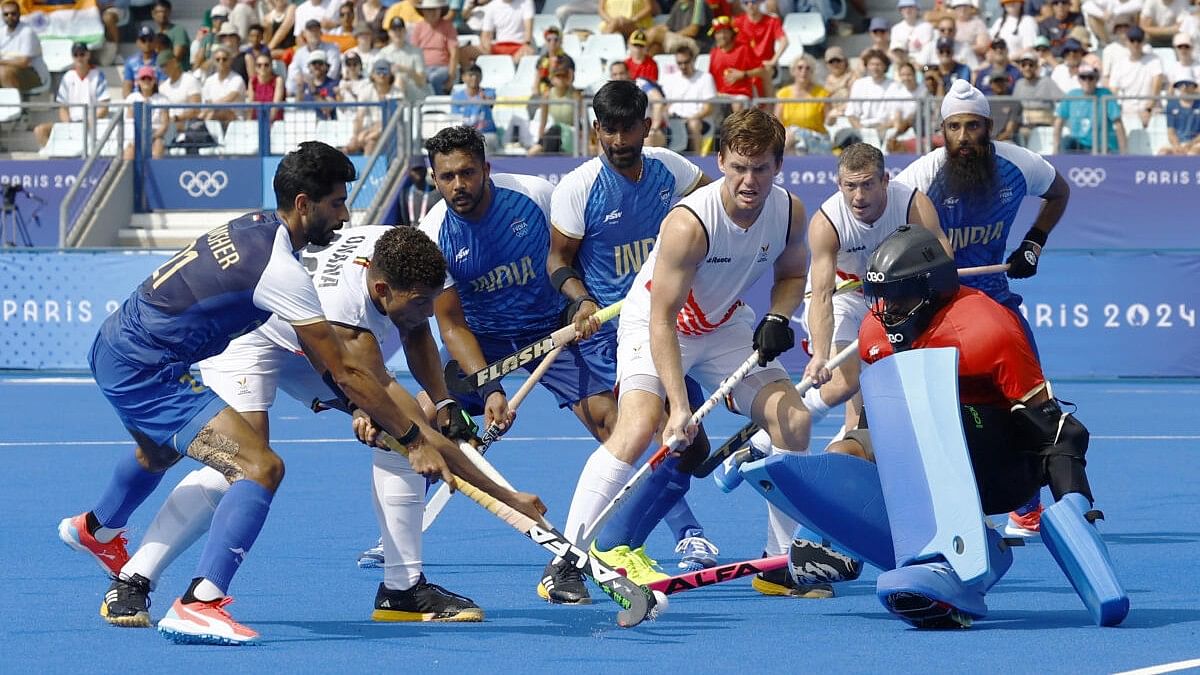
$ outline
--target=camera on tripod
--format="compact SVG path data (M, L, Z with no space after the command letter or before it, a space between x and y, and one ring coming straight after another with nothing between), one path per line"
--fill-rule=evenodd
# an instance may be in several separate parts
M16 195L24 190L23 186L19 184L2 185L3 190L3 194L2 198L4 207L10 208L15 206Z
M21 246L29 247L33 245L25 218L20 206L16 202L16 198L19 193L23 193L30 199L41 205L45 202L24 189L23 185L16 183L0 186L0 246L6 247ZM36 227L41 225L38 215L39 206L34 209L31 218Z

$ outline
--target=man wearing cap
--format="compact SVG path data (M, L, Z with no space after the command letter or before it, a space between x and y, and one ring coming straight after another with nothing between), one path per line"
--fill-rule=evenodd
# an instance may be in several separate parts
M1021 101L1023 113L1021 128L1021 137L1028 137L1031 127L1052 125L1054 119L1053 108L1054 102L1062 96L1062 92L1050 78L1041 76L1038 57L1029 49L1017 55L1017 63L1022 76L1013 86L1012 95Z
M181 25L171 22L172 4L169 0L156 0L151 11L153 21L152 28L155 33L165 34L171 39L175 56L180 60L182 67L186 70L190 68L189 53L190 39L186 31Z
M951 0L950 5L953 11L955 19L957 40L969 46L977 60L983 57L989 48L992 38L985 23L978 15L978 9L977 0ZM963 62L972 65L971 61L956 52L956 57Z
M1195 57L1192 37L1185 33L1175 35L1172 42L1176 57L1176 63L1167 67L1167 80L1173 83L1182 80L1200 82L1200 64Z
M324 52L329 69L328 76L332 79L336 80L340 78L340 68L341 62L340 51L336 45L322 40L322 26L320 20L311 19L306 22L300 35L300 44L294 51L292 60L288 68L286 87L289 96L298 96L304 79L310 71L308 66L309 58L316 51Z
M719 16L713 20L709 33L714 37L715 45L710 54L709 72L712 76L719 94L741 99L762 95L762 79L767 77L767 72L762 63L747 46L736 42L736 32L731 19L726 16ZM732 105L734 111L743 108L744 104L739 102Z
M979 66L979 58L973 44L962 40L958 38L958 29L955 19L948 17L938 20L936 27L936 40L926 45L916 60L921 63L926 64L938 63L940 59L939 53L949 47L955 62L965 65L969 70L973 70ZM990 45L990 40L985 39L984 52ZM943 73L947 72L943 66ZM966 79L970 79L969 73Z
M532 91L534 96L539 96L544 89L550 87L550 73L556 60L567 55L562 46L563 42L561 28L552 25L543 30L544 46L538 57L536 64L536 76Z
M403 20L395 17L390 25L388 32L389 43L380 50L380 59L388 61L396 77L396 86L405 91L405 97L411 100L420 100L429 92L426 67L422 50L407 43L407 30Z
M1198 106L1196 97L1200 88L1195 77L1187 75L1175 81L1173 88L1175 95L1168 101L1164 111L1167 121L1168 145L1159 150L1159 155L1193 155L1200 154L1200 106Z
M332 13L333 0L306 0L296 5L293 30L298 42L310 23L315 21L322 32L326 27L331 28L336 24L335 18Z
M105 105L111 98L103 71L92 66L88 47L83 42L75 42L71 47L72 61L72 68L64 72L54 100L63 106L58 109L58 122L79 122L84 121L86 110L78 104L98 107L96 117L107 117L108 111ZM48 141L54 122L46 122L35 126L34 133L40 147L44 147Z
M763 95L771 97L774 93L774 78L779 59L788 47L789 41L778 16L763 14L759 0L742 0L741 5L743 12L734 18L735 39L737 43L745 45L762 65L767 74L763 81Z
M1045 36L1050 42L1051 49L1059 50L1067 39L1071 30L1076 27L1083 25L1083 18L1081 14L1071 10L1070 0L1050 0L1051 15L1040 22L1038 26L1038 31L1041 36Z
M890 50L890 30L891 26L889 21L882 17L873 17L868 24L868 34L870 41L867 46L863 49L860 56L871 50L877 50L886 53Z
M648 40L645 32L641 30L635 30L630 35L628 42L628 50L627 57L624 61L631 79L635 80L639 78L646 80L652 83L657 83L659 76L658 64L647 53Z
M1015 144L1022 117L1022 105L1019 101L1008 99L1012 91L1012 80L1006 72L1000 71L994 71L988 79L989 96L1004 97L990 102L991 107L993 132L991 137L995 141L1006 141Z
M446 0L420 0L417 6L424 20L411 26L409 38L412 46L421 49L427 78L435 95L448 94L457 78L459 61L457 32L451 22L446 18L447 4Z
M1118 25L1132 26L1143 5L1143 0L1086 0L1080 5L1088 27L1097 37L1102 44L1115 40L1115 30Z
M170 104L195 104L201 102L201 84L195 77L183 71L178 59L172 54L165 54L161 62L161 69L163 76L159 83L159 92ZM186 121L198 117L200 112L198 108L190 107L173 107L168 110L168 114L176 129L182 130Z
M481 47L484 53L510 55L516 63L523 56L534 53L533 33L534 0L491 0L484 6L483 25L481 33Z
M1007 75L1010 83L1014 82L1021 77L1021 72L1009 59L1009 52L1007 42L1002 39L996 39L991 43L987 58L988 64L980 70L975 82L976 88L986 92L986 95L991 95L990 88L991 77L999 73Z
M1085 51L1081 43L1073 38L1069 38L1064 43L1058 53L1062 61L1052 69L1051 78L1060 91L1065 92L1082 87L1078 77L1078 70L1082 64Z
M211 28L203 26L198 29L189 47L188 71L194 68L199 70L205 66L213 48L218 43L216 35L219 30L228 20L229 10L222 5L216 5L210 13Z
M201 99L203 103L239 103L244 101L246 90L245 80L233 68L234 60L241 61L234 51L223 45L219 45L213 49L212 61L215 65L215 71L206 78L201 90ZM238 110L228 108L206 108L201 114L202 119L211 119L228 122L238 118Z
M702 53L711 50L712 41L706 33L713 17L712 9L705 0L678 0L672 5L665 23L657 24L646 30L647 39L652 46L656 45L658 50L663 53L673 54L680 44L690 44L694 53Z
M418 8L419 0L396 0L387 10L384 15L382 22L382 26L386 29L391 26L394 19L399 18L403 20L405 25L412 25L424 20L422 13Z
M1154 97L1163 89L1164 79L1164 69L1160 58L1146 47L1144 30L1137 26L1131 26L1126 33L1129 56L1112 67L1107 80L1108 87L1118 96L1139 98L1126 98L1121 100L1122 116L1127 118L1138 117L1141 121L1143 128L1149 125L1150 119L1156 104Z
M235 26L230 22L226 22L218 32L217 37L218 43L235 55L231 67L233 71L242 77L243 81L248 82L250 73L245 66L247 62L242 49L240 36Z
M898 0L897 7L902 20L890 28L890 49L902 48L912 56L921 53L923 49L935 39L933 25L921 18L918 0Z
M1108 153L1126 154L1127 146L1126 133L1121 117L1121 109L1118 103L1112 99L1102 103L1103 96L1112 96L1113 92L1106 88L1098 86L1099 74L1090 64L1082 64L1078 70L1079 87L1066 92L1067 99L1059 103L1054 124L1054 146L1064 152L1089 153L1093 151L1097 109L1102 107L1105 120L1105 146ZM1070 136L1063 137L1062 132L1064 125L1070 130ZM1080 97L1075 100L1069 100L1073 97Z
M346 154L371 153L382 134L383 122L380 109L374 105L356 108L352 136L345 149ZM369 83L359 90L359 102L368 103L378 103L386 100L403 98L404 92L396 83L396 78L390 63L383 59L379 59L375 63L370 74Z
M824 81L824 86L830 98L845 98L849 96L850 88L858 75L851 67L843 49L839 46L831 46L826 49L823 59L826 65L826 75ZM846 103L833 103L828 109L827 120L832 120L843 115L846 107Z
M148 25L143 25L139 30L136 42L139 52L127 58L122 71L122 84L123 96L127 96L133 91L137 71L143 66L149 66L157 68L157 59L155 38L156 34L153 28ZM162 75L160 70L160 80Z

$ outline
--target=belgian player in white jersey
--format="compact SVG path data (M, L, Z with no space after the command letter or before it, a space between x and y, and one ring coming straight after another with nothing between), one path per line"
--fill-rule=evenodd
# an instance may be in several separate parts
M618 341L619 412L617 425L609 439L594 452L578 482L564 533L579 539L627 479L662 421L665 400L670 410L662 434L693 440L697 429L691 425L685 376L690 375L710 392L757 349L759 363L730 393L735 408L769 430L774 445L792 452L808 448L810 426L808 413L783 368L769 363L795 343L788 319L803 299L808 262L803 204L773 182L781 167L785 133L778 120L757 108L736 112L724 121L718 164L724 177L682 199L664 220L655 246L636 277L622 310ZM596 553L641 584L661 574L644 552L645 538L682 493L668 488L679 471L680 457L666 459L618 508L591 546ZM753 329L754 313L739 296L768 269L774 274L770 311ZM788 547L796 524L771 508L767 553L782 554ZM641 518L623 517L625 512L642 514Z
M445 275L446 263L434 244L416 229L369 226L339 232L327 246L309 246L302 251L301 260L311 274L323 310L335 333L393 398L408 396L384 364L402 345L413 375L433 400L448 399L436 346L428 322ZM373 497L388 562L375 599L373 618L378 621L481 621L484 612L470 600L427 582L422 572L421 529L426 481L403 455L377 448L373 454ZM233 341L223 353L198 363L204 382L234 408L266 442L269 436L268 413L279 389L318 411L340 398L308 361L294 329L275 316L259 329ZM132 627L149 626L149 594L166 568L208 528L213 512L230 488L222 473L207 467L189 473L173 490L148 529L140 548L120 570L102 603L101 614L110 624ZM479 479L494 496L527 513L542 510L535 496L512 492L487 481L456 447L444 453L454 472L473 483ZM420 443L413 443L409 452L423 453ZM440 426L453 427L449 417Z
M610 344L611 368L615 380L616 321L598 328L589 319L601 308L623 300L657 236L662 220L679 199L711 181L695 164L668 149L643 147L651 125L647 117L648 97L639 86L628 80L605 83L592 99L596 120L592 125L603 152L563 177L555 187L551 201L551 245L547 268L555 288L570 300L564 319L574 322L579 335ZM694 571L715 565L718 550L707 538L684 498L665 517L681 555L680 570ZM560 562L547 570L555 591L538 590L552 602L559 602L568 589L587 594L577 569ZM695 397L704 400L697 385L693 387ZM706 442L702 431L697 443Z

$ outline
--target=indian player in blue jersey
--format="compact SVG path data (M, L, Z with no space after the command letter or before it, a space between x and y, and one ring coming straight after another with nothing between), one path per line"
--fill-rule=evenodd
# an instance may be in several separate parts
M946 147L937 149L905 168L895 179L926 193L934 204L959 268L998 264L1002 260L1009 233L1024 197L1041 197L1044 201L1035 221L1016 250L1007 257L1008 275L1001 273L964 278L961 283L981 290L1016 314L1037 354L1032 330L1020 310L1021 296L1011 291L1007 278L1021 279L1033 276L1037 271L1040 254L1048 236L1067 208L1071 190L1061 175L1042 156L1014 145L989 140L992 129L990 106L984 94L964 80L958 80L943 100L941 110ZM1031 536L1037 531L1042 508L1038 498L1010 514L1009 534Z
M597 328L591 318L599 308L623 300L655 242L662 220L679 199L711 181L696 165L670 150L643 147L652 123L647 117L648 97L636 83L626 80L613 80L599 89L592 101L597 120L592 124L603 152L565 176L555 188L551 202L552 231L548 267L553 285L571 301L566 313L580 334L613 345L610 349L615 354L616 321ZM666 517L684 556L679 567L692 572L715 564L717 549L704 536L703 530L683 498ZM577 570L561 563L548 571L559 594L570 588L587 593ZM608 458L591 459L585 472L603 474L605 469L590 466ZM680 489L686 491L689 476L680 472ZM707 445L702 443L694 451L706 454ZM696 397L704 399L697 386L691 387ZM610 364L615 379L616 360ZM558 594L547 594L553 602Z
M325 367L332 381L380 425L415 450L409 460L416 471L430 477L448 473L443 455L457 449L426 422L415 399L406 393L390 396L357 355L346 349L324 317L316 291L295 252L308 244L325 245L348 218L345 182L355 179L355 168L341 152L320 142L305 142L281 161L273 182L279 209L245 215L204 235L163 264L104 323L91 349L90 362L95 380L138 445L119 465L94 509L60 522L59 537L72 548L91 554L108 574L117 575L128 559L122 530L133 511L155 490L166 470L186 455L220 472L231 486L212 516L211 530L192 583L159 624L161 634L180 643L245 644L257 641L257 633L233 620L226 611L229 585L260 531L284 474L284 463L242 417L189 373L193 363L222 352L231 340L256 328L273 314L292 325L309 358Z

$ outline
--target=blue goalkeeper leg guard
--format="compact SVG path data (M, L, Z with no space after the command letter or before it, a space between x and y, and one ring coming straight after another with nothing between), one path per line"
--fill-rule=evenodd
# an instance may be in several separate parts
M1129 613L1129 599L1117 578L1107 549L1092 522L1102 516L1093 510L1086 497L1078 493L1070 493L1043 511L1041 533L1042 540L1084 603L1096 624L1102 626L1114 626L1120 624Z

